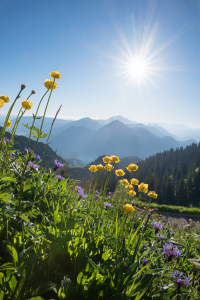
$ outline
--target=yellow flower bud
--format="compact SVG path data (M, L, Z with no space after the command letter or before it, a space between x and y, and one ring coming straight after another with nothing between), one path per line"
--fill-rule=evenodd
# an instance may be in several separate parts
M7 125L8 128L11 127L12 123L10 120L8 120Z
M111 157L110 157L112 162L114 163L118 163L120 161L118 156L111 155Z
M125 186L129 184L128 180L126 179L122 179L121 181L120 179L121 184Z
M98 171L103 172L105 169L103 165L101 164L100 164L96 166L97 170Z
M0 99L4 101L6 103L10 102L9 101L9 97L2 94L0 97Z
M133 212L135 210L131 204L125 204L127 205L123 206L123 209L127 212Z
M127 167L126 168L129 172L136 171L137 171L138 167L138 166L134 164L131 164Z
M106 155L103 159L103 162L106 163L110 163L111 161L111 157L107 156Z
M4 104L5 103L4 100L0 99L0 109Z
M137 193L133 190L131 190L127 193L131 196L135 196L136 194Z
M133 178L131 180L131 184L136 185L138 185L139 181L137 179Z
M50 73L50 76L55 79L60 79L62 75L57 71L52 71L54 72Z
M91 165L89 169L91 172L96 172L97 171L97 167L95 165Z
M52 80L46 79L44 83L45 87L49 90L53 90L51 89L56 90L54 89L58 88L57 83ZM53 84L54 82L54 86Z
M117 176L124 176L125 174L125 172L121 169L117 170L115 172Z
M125 186L126 190L134 190L134 189L133 185L129 185L131 184Z
M138 191L140 192L147 193L148 191L148 184L140 183L142 184L138 185Z
M148 196L154 199L156 199L158 195L153 191L150 191L148 194Z
M111 171L114 167L114 166L110 164L106 164L108 165L105 165L105 169L108 171Z
M30 110L32 108L33 104L33 103L29 101L24 99L22 102L22 107L27 110Z

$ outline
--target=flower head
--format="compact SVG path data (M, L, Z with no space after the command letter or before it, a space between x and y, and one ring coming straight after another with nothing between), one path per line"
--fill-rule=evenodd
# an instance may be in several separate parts
M4 143L9 143L10 141L8 138L4 137L3 140Z
M7 122L7 126L8 128L11 127L12 123L9 119Z
M126 185L125 188L125 189L129 191L134 190L134 189L133 185L129 184L130 185Z
M156 232L156 234L159 230L163 229L164 225L158 222L152 222L152 225Z
M111 157L110 157L112 162L114 163L118 163L120 160L118 156L111 155Z
M148 264L149 260L144 257L143 258L143 266L147 265Z
M25 89L26 87L26 85L24 84L21 85L21 90Z
M56 90L54 89L58 88L57 83L52 80L46 79L44 83L45 87L49 90Z
M105 208L109 208L113 206L109 203L105 202L104 203Z
M4 103L8 103L9 101L9 97L2 94L0 97L0 99L4 101Z
M139 182L140 181L134 178L131 179L131 184L136 185L138 185Z
M97 169L96 165L91 165L89 169L91 172L96 172L97 170Z
M158 195L153 191L150 191L148 194L148 196L154 199L156 199Z
M125 175L125 172L121 169L117 170L116 169L115 174L120 177Z
M137 193L133 190L131 190L127 193L131 196L135 196L136 194Z
M129 183L127 179L123 179L119 181L121 182L121 184L125 186L129 185Z
M137 171L138 167L138 166L134 164L131 164L127 167L126 168L129 172L136 171Z
M97 171L101 172L105 171L105 169L103 165L101 164L100 164L96 166L97 170Z
M106 164L108 165L105 165L105 169L108 171L111 171L114 167L114 166L110 164Z
M50 73L50 76L55 79L60 79L62 75L57 71L52 71L54 72Z
M138 191L140 192L147 193L148 191L148 184L140 183L142 184L138 185Z
M31 94L35 94L36 93L33 89L31 92Z
M178 271L174 271L173 275L172 273L172 278L177 285L176 288L179 289L183 286L189 285L191 281L189 277L186 276L186 273L184 276L183 272Z
M27 110L30 110L32 108L33 104L33 103L29 101L24 99L22 102L22 107Z
M176 258L181 256L182 252L183 251L178 250L178 247L177 246L170 243L165 243L164 247L163 245L164 253L162 254L164 254L168 261L169 261L173 258Z
M4 104L5 103L4 100L0 99L0 109Z
M131 204L127 204L123 206L123 209L127 212L133 212L135 210Z
M65 167L64 166L64 164L61 164L58 160L54 160L55 167L58 169L61 168Z
M41 168L40 167L40 165L34 165L34 163L30 161L28 163L29 167L33 170Z
M58 182L59 181L66 179L60 175L56 175L56 177L58 178Z
M110 163L111 161L111 157L107 156L106 155L103 159L103 162L106 163Z

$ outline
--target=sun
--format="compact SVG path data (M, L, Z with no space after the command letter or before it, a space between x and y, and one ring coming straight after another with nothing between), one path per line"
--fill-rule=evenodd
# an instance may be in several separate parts
M146 62L145 61L145 60L138 58L133 58L131 62L127 64L127 71L132 78L133 79L138 80L142 80L140 79L144 78L148 71L148 67Z

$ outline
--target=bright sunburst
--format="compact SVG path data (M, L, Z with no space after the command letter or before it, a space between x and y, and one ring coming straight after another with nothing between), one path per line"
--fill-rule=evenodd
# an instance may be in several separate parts
M145 78L147 76L148 70L148 66L147 62L143 59L139 58L133 58L132 60L127 62L125 65L126 70L125 71L131 80L132 81L136 81L137 83L141 83Z

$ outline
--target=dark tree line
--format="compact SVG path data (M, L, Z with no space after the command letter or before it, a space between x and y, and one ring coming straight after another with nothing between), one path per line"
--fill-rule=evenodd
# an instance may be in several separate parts
M191 206L199 207L200 203L200 143L196 144L194 143L183 150L183 147L162 152L163 153L158 153L137 163L138 167L139 167L137 171L133 173L133 177L138 179L140 182L149 183L149 191L154 191L158 194L158 198L153 201L162 204L172 205ZM110 183L110 189L114 190L117 180L113 173ZM125 178L129 179L131 178L131 174L126 170ZM145 200L146 196L140 194L141 199Z

